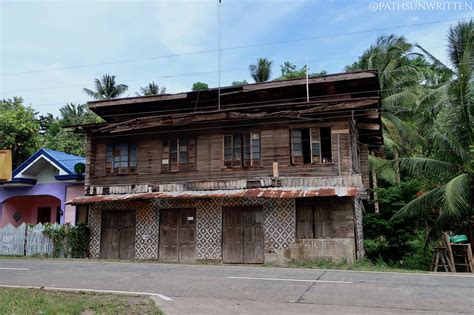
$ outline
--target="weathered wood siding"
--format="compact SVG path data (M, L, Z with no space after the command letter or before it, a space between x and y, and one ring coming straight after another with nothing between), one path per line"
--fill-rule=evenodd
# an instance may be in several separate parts
M331 127L332 163L318 164L292 165L290 159L290 137L289 126L273 127L264 126L252 128L248 131L261 131L261 143L262 165L257 167L230 169L224 167L223 154L223 134L233 132L220 130L192 135L197 138L197 158L196 170L161 173L161 159L163 148L163 137L159 135L137 135L133 136L101 137L89 136L87 146L87 161L88 173L86 179L86 186L134 185L147 184L154 186L161 184L185 182L197 180L210 180L225 179L271 177L273 173L273 163L278 162L279 177L292 176L336 176L353 174L351 155L351 138L349 121L342 121L329 124L295 124L291 127L306 128ZM106 145L114 143L128 143L137 143L137 174L121 175L105 174ZM187 136L184 134L178 134L175 136ZM243 130L232 130L235 132Z

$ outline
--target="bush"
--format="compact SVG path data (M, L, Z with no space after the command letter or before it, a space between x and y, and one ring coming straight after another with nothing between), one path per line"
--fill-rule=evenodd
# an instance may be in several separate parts
M68 224L62 225L45 224L43 233L51 239L53 243L53 257L62 257L62 256L70 258L86 258L88 255L88 251L90 239L90 228L84 224L72 225Z
M431 257L431 253L425 249L425 242L426 230L419 220L413 219L409 219L391 220L392 216L402 207L407 203L416 197L417 192L422 191L423 183L418 180L408 180L397 185L384 188L377 189L380 208L380 214L370 213L366 213L364 217L364 244L366 255L372 262L377 263L384 262L392 267L412 269L420 269L424 270L428 269Z

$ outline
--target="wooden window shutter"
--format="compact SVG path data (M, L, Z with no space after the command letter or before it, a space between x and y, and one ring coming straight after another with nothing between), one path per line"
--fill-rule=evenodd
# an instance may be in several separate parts
M224 135L224 166L228 168L232 167L233 155L233 136L231 135Z
M179 170L178 157L179 152L178 151L178 139L171 139L170 142L170 171L172 172L177 171Z
M261 138L260 133L252 133L251 136L251 152L252 166L260 166L261 164Z
M168 140L164 140L163 143L163 150L162 154L161 171L163 172L169 172L170 170L170 141Z
M243 140L242 147L243 151L242 162L242 166L245 167L250 167L251 165L251 134L249 133L244 133L243 136Z
M113 171L113 145L108 144L107 146L106 144L106 161L105 168L106 174L111 174Z
M313 163L321 163L321 152L320 133L320 129L318 128L312 128L310 129L311 141L312 162Z
M302 134L301 129L292 129L290 130L291 140L291 160L292 164L303 164L304 160L303 159L302 136Z
M196 165L197 145L197 139L195 138L192 138L188 139L188 169L194 170L195 168L196 170Z
M296 209L296 239L310 239L314 238L314 220L315 218L313 214L313 207L309 204L297 204Z
M331 237L331 225L330 214L331 208L329 203L321 201L313 206L314 212L314 222L315 228L314 230L315 238L324 238Z

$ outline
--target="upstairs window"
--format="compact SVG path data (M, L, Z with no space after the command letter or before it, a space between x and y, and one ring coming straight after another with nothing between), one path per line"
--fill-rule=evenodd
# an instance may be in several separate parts
M106 174L130 174L136 172L137 162L137 148L136 144L111 144L106 146Z
M245 167L243 168L261 166L261 140L260 133L248 132L250 133L237 133L224 135L224 165L228 168L238 168Z
M173 172L187 170L194 170L196 167L196 138L177 138L175 139L170 139L164 140L163 144L162 165L162 172Z
M300 128L298 129L291 129L291 160L292 164L328 163L332 161L331 128Z

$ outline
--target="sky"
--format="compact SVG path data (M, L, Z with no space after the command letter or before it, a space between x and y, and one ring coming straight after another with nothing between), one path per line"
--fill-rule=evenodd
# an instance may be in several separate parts
M116 75L118 82L130 86L125 96L133 96L142 87L153 81L171 93L189 91L195 81L207 82L211 88L218 86L218 0L91 1L0 0L0 100L20 96L40 114L51 113L58 116L60 107L68 103L83 103L91 99L83 91L84 87L93 89L93 80L107 73ZM331 73L343 72L345 66L354 62L379 36L392 34L405 36L411 43L419 43L443 62L447 62L446 38L449 27L459 19L474 16L474 1L418 0L419 6L410 6L415 0L402 1L288 0L222 0L220 6L221 28L221 86L229 85L235 80L252 81L247 67L262 56L273 61L272 79L280 75L280 65L288 60L300 67L308 63L311 72L325 70Z

